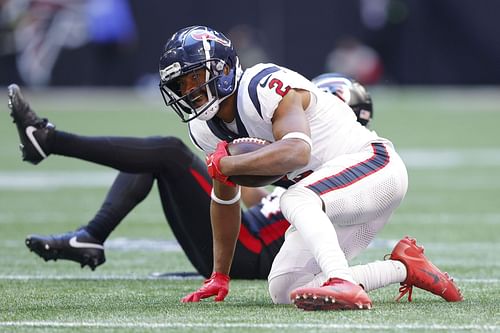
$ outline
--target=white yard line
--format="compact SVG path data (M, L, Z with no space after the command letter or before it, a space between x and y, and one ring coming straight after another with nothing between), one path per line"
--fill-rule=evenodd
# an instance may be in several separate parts
M122 251L134 251L141 250L165 252L181 252L182 250L179 244L176 240L165 240L143 239L131 239L124 237L120 237L118 238L114 238L106 241L105 244L106 249L114 249Z
M43 328L87 328L148 329L184 328L241 329L298 329L361 329L370 331L375 330L407 330L452 331L470 330L485 331L494 331L500 329L500 325L484 325L470 324L466 325L440 324L342 324L328 323L324 324L320 323L261 323L188 323L184 322L152 323L126 322L120 323L94 321L90 322L81 321L77 322L37 321L7 321L5 322L0 322L0 327L20 327Z
M107 276L103 275L90 275L86 276L70 275L64 275L58 274L60 275L0 275L0 280L14 280L18 281L41 280L53 281L68 280L98 280L107 281L111 280L130 281L141 281L145 280L158 279L142 275L139 276L129 275L120 276L116 275L111 275Z
M122 237L114 237L107 240L104 244L106 250L110 250L122 252L137 251L168 252L181 252L182 249L177 240L173 239L134 238ZM424 244L426 249L441 253L452 252L457 252L462 253L467 251L474 252L481 251L483 252L500 250L500 244L493 241L469 242L463 241L458 243L434 243L429 242ZM368 246L369 249L384 249L391 250L397 243L400 239L392 239L376 238ZM18 239L0 240L0 248L25 248L24 241Z
M112 280L133 281L154 280L158 279L165 280L178 280L179 276L173 276L172 278L166 277L162 277L160 278L142 275L95 275L91 273L92 275L85 276L79 275L60 275L62 274L54 275L14 275L16 274L8 275L0 275L0 280L15 280L19 281L38 280L56 281L63 280L100 280L107 281ZM477 277L475 278L455 278L454 281L462 283L468 283L499 284L500 282L500 278L487 278ZM192 279L192 276L188 276L187 279Z
M108 240L104 243L106 250L114 250L122 252L137 251L171 252L181 252L182 249L176 240L169 240L147 239L148 238L140 239L134 239L123 237L117 237ZM0 248L16 248L20 247L24 248L24 240L5 240L0 242Z
M449 213L445 212L427 213L424 212L420 213L410 213L396 212L390 223L393 224L403 224L412 223L416 225L441 225L445 224L450 225L473 224L482 224L480 225L489 224L496 225L500 224L500 213L494 212L468 213Z
M109 186L118 172L107 169L101 171L72 171L68 170L60 171L32 171L28 172L8 171L0 171L0 189L52 189L68 187L98 187ZM400 153L408 168L413 169L449 169L461 167L500 167L500 149L491 148L475 149L424 149L417 148L413 149L401 149Z
M438 169L443 169L470 166L475 167L500 166L500 149L491 148L491 149L482 148L476 149L402 149L398 150L401 156L409 168Z
M4 171L0 173L0 189L38 190L52 190L60 188L90 188L110 186L117 173L116 171L52 171L48 172L40 171L21 172L13 171Z

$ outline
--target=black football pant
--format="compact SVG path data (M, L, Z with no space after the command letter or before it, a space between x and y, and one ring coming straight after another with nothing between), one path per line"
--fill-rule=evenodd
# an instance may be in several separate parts
M172 137L155 137L141 138L119 137L89 137L76 135L60 131L55 131L49 142L50 153L84 160L113 168L120 171L100 209L86 228L97 239L104 241L128 213L147 196L156 180L164 213L174 235L190 261L199 273L206 277L210 276L213 264L212 237L210 218L210 202L211 180L207 173L205 163L199 158L179 139ZM249 279L266 279L273 260L283 241L283 236L266 245L261 239L262 250L257 254L238 241L231 271L232 278ZM245 225L247 215L242 212L242 224Z

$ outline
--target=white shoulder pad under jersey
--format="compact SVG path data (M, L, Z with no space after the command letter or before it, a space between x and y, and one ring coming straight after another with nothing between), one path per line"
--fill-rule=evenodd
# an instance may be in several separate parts
M214 152L217 145L222 140L212 133L206 121L202 121L197 119L188 122L189 136L193 144L208 155L209 154Z

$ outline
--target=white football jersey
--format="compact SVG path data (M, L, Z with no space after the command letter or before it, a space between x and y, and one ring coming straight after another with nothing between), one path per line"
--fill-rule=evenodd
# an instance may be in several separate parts
M297 175L309 170L313 171L325 162L341 155L357 152L367 145L373 142L388 142L374 132L359 124L354 113L349 106L334 95L318 88L310 81L296 72L273 64L258 64L244 71L237 92L237 110L235 122L228 124L223 123L219 118L215 117L208 121L203 121L195 119L188 123L191 139L195 145L208 154L214 151L218 142L222 140L230 141L239 137L253 137L265 139L271 142L276 141L272 133L272 118L279 103L289 90L295 88L309 91L311 95L311 102L305 112L308 119L311 132L312 146L311 160L307 166L288 175L288 179L292 179Z

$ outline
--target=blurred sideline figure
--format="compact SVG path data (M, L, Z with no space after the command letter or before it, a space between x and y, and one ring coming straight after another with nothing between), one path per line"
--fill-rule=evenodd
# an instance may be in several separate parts
M364 85L371 85L379 82L383 74L383 64L376 50L365 44L356 38L351 36L347 36L340 39L333 50L327 55L326 62L326 70L330 72L340 72L351 77Z
M210 195L210 216L213 239L213 262L212 273L199 289L183 297L182 302L196 302L215 295L215 301L223 301L228 293L234 255L241 229L240 188L228 179L233 175L285 175L293 184L280 197L279 210L290 223L283 244L272 264L268 279L271 298L276 303L294 303L299 309L314 310L370 309L372 304L367 292L390 284L403 283L403 295L415 286L441 296L449 302L463 299L455 283L427 259L414 239L406 237L397 243L388 260L350 267L347 261L363 251L382 228L403 199L407 186L406 168L390 142L358 123L351 109L337 97L325 92L296 72L273 64L258 64L243 71L231 42L221 33L205 26L191 26L179 30L166 42L160 61L160 88L165 101L188 126L192 141L207 154L208 173L213 180ZM58 130L48 120L38 117L23 98L18 86L11 85L8 92L11 112L21 140L24 160L37 163L52 154L78 158L132 173L157 172L168 165L175 149L169 152L161 151L162 144L153 138L146 139L125 137L86 137ZM242 137L257 137L272 142L265 147L249 153L229 157L226 147L231 140ZM176 199L184 189L181 185L165 191ZM176 165L191 165L192 160L177 160Z
M45 86L51 84L53 72L62 52L68 49L76 49L91 43L96 52L98 69L102 71L116 70L113 65L117 62L116 55L121 51L121 47L134 41L136 33L135 23L131 11L128 0L109 0L105 1L97 0L5 0L0 2L0 25L5 31L0 31L0 42L3 38L7 46L7 53L15 55L17 68L20 76L27 86Z
M234 44L234 48L238 49L238 53L242 67L246 68L255 65L255 64L269 61L269 56L264 48L262 47L259 36L258 31L251 26L245 24L241 24L233 27L228 31L228 35Z

